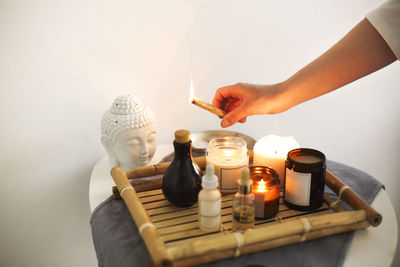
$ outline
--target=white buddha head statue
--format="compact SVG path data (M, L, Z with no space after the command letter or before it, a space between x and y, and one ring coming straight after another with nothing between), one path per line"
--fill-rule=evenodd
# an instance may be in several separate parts
M125 170L134 168L145 165L151 160L156 150L156 132L154 123L155 119L151 110L145 106L135 97L128 95L121 95L116 98L109 110L104 113L101 124L101 141L107 152L112 166L119 166Z

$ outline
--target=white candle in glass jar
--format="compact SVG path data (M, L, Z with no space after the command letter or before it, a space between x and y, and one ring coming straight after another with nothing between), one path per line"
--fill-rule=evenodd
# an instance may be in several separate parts
M264 137L257 141L254 147L253 166L266 166L271 168L277 171L282 187L284 178L285 162L286 158L289 151L296 148L299 148L300 146L293 137L282 137L274 135L269 135Z
M249 160L246 141L244 139L237 137L223 137L221 138L214 138L209 142L206 160L207 158L207 164L213 164L216 176L218 177L219 182L219 186L221 193L233 193L237 191L237 180L240 178L242 169L248 166L248 160Z

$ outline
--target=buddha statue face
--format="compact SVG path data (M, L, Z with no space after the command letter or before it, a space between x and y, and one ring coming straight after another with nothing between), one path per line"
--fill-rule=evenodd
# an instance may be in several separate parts
M142 166L147 164L152 158L156 150L156 133L154 125L151 124L144 127L135 129L136 128L128 129L124 130L117 135L115 142L112 146L112 150L116 158L116 160L123 169L128 169L134 166Z
M108 154L112 167L119 166L125 170L134 168L145 165L151 160L156 150L156 134L154 122L154 114L136 98L129 95L122 95L115 99L110 109L106 111L103 117L101 128L102 134L101 140Z

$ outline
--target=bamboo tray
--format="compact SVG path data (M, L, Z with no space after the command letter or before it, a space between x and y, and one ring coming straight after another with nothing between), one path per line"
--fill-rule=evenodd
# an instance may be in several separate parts
M115 198L122 197L146 245L152 260L151 264L157 266L191 266L269 249L290 244L323 237L339 233L361 229L370 226L378 226L381 222L382 216L372 208L354 192L327 170L326 185L351 207L354 211L344 211L337 206L337 201L333 201L329 196L325 194L323 204L319 209L311 211L297 211L289 209L283 204L282 191L280 198L279 212L276 218L264 220L256 220L254 229L242 233L232 232L232 201L233 195L226 195L222 197L221 223L221 231L209 233L201 231L198 227L198 211L197 204L187 208L180 208L172 206L164 197L160 188L162 176L170 162L149 166L141 167L124 172L121 168L116 167L111 170L111 174L117 186L113 187L113 194ZM131 184L130 179L147 177L157 175L159 176L152 181L139 182ZM205 168L205 157L200 157L194 159L201 168Z

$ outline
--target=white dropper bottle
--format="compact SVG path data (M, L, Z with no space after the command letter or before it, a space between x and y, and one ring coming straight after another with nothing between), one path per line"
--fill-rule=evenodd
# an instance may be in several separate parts
M201 230L209 232L212 231L220 231L221 215L221 194L217 187L218 187L218 182L217 177L214 173L214 167L212 164L208 164L206 168L206 174L202 178L202 189L199 193L198 199L199 211L200 218L199 221L199 226Z

